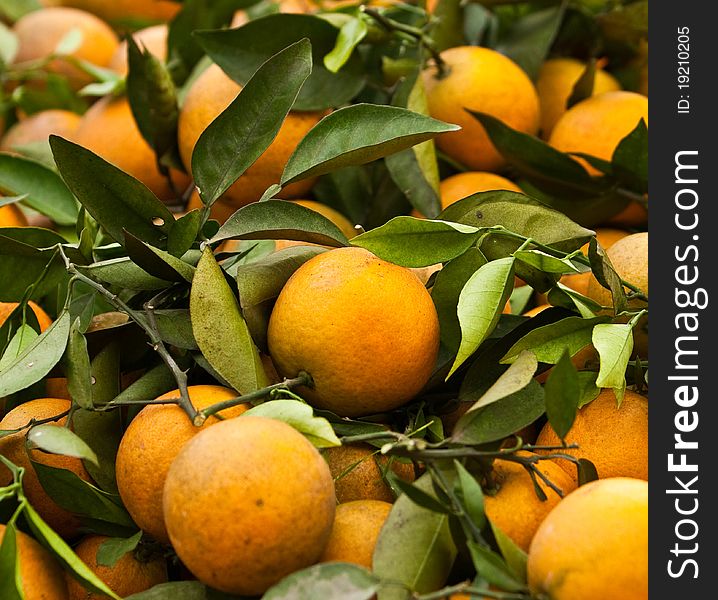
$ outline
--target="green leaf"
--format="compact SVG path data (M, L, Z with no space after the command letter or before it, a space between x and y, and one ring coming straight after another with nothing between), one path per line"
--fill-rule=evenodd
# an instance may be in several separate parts
M211 205L262 155L276 137L285 119L312 70L311 43L305 38L282 50L261 65L236 98L201 134L192 155L192 172L204 204Z
M87 341L81 330L80 318L79 317L72 322L65 355L65 369L67 380L68 391L74 403L83 408L88 409L93 407L92 390L92 377L90 365L90 359L87 348Z
M311 129L299 144L287 162L280 182L282 186L300 180L319 175L347 166L364 164L400 151L430 139L441 133L459 130L458 126L445 123L405 109L385 105L355 104L332 112Z
M312 407L302 402L295 400L271 400L258 405L245 412L242 416L260 416L282 421L289 424L301 433L318 448L332 447L341 445L329 422L324 418L315 416Z
M177 388L177 383L172 373L165 363L163 362L150 369L137 380L124 390L112 400L112 404L120 404L128 400L137 401L145 401L150 402L165 393Z
M216 242L228 239L286 239L339 247L348 245L348 240L335 224L317 212L295 203L279 200L269 200L264 202L253 203L241 208L228 219L211 241Z
M57 173L36 161L16 155L0 153L0 187L5 193L24 195L23 203L46 216L59 225L67 226L75 224L78 214L78 204L70 191Z
M176 347L189 350L195 350L199 349L193 334L190 313L188 309L167 309L155 311L155 318L160 335L164 342Z
M180 258L174 256L168 252L159 249L144 242L129 232L125 232L125 247L130 258L143 269L155 277L170 281L191 283L195 273L195 268Z
M0 596L5 600L26 600L22 590L22 582L20 573L20 569L16 536L16 529L15 524L11 522L5 526L0 547Z
M596 59L592 57L588 62L583 72L573 86L572 91L567 101L565 109L569 109L577 103L589 98L593 95L595 84L595 78L597 66Z
M446 264L438 273L431 291L431 295L439 317L441 339L442 343L454 352L458 351L461 340L461 330L457 310L457 306L460 294L467 282L475 272L488 261L478 248L472 247L464 253Z
M96 558L96 564L107 567L114 567L117 562L126 554L135 550L141 540L143 532L139 531L129 538L111 538L104 541L98 548Z
M478 575L489 583L498 587L503 590L514 591L519 591L525 589L525 584L515 576L502 557L491 550L487 547L481 546L475 542L469 540L467 544L473 563Z
M339 31L325 20L315 16L299 14L275 14L250 21L239 28L221 31L199 31L194 35L210 57L235 81L244 86L262 63L281 50L306 37L311 41L313 68L294 105L294 110L311 111L340 106L354 98L364 85L365 76L362 62L356 53L352 54L338 72L334 73L325 67L323 59L336 46Z
M572 316L532 330L513 345L501 360L502 364L512 363L522 351L529 350L534 353L539 362L555 364L559 361L565 350L569 352L569 356L573 356L591 342L593 328L598 324L607 322L609 317L597 317L589 319Z
M97 465L97 458L95 454L87 444L73 432L66 428L50 424L45 424L32 427L27 434L27 439L28 443L31 448L37 448L45 452L78 458L90 461Z
M264 593L261 600L315 600L319 598L340 598L344 600L369 600L374 597L381 584L381 580L366 569L355 564L343 562L330 562L317 564L293 573L284 578Z
M544 386L546 411L549 423L560 439L564 440L571 428L575 419L579 404L581 391L577 371L572 363L569 352L565 350L561 357L550 372Z
M599 394L601 390L596 385L597 373L593 371L579 371L578 376L580 395L578 405L579 409L594 400Z
M453 565L457 550L450 531L447 516L429 511L416 505L407 495L401 495L394 504L378 538L373 557L373 572L383 580L396 581L419 593L427 593L439 589L446 581ZM405 590L398 586L385 586L378 593L378 600L403 600L407 597ZM433 493L431 474L425 474L416 481L415 485L424 492Z
M537 420L545 411L544 391L541 385L533 379L526 387L488 406L468 413L460 419L455 427L451 440L459 444L478 445L500 440L516 432Z
M451 514L451 509L445 505L442 501L436 499L433 495L417 486L403 480L388 470L386 476L392 487L394 487L400 492L408 497L414 504L434 513L446 515Z
M15 33L8 28L4 23L0 22L0 65L7 65L12 63L17 53L19 46L19 42ZM5 12L1 7L0 12Z
M597 324L593 331L592 342L599 354L600 360L600 371L595 385L601 388L613 388L619 407L624 395L626 386L625 374L633 349L634 344L632 326L628 324Z
M631 43L636 43L642 38L646 38L648 34L648 0L641 0L625 5L613 5L612 9L596 16L596 21L605 37L612 41L617 41L622 44Z
M478 228L451 222L421 219L409 216L399 216L392 219L384 225L354 237L351 241L352 245L364 248L383 259L405 267L422 267L448 261L463 254L475 243L478 237Z
M194 336L203 355L220 376L242 395L266 386L268 382L256 348L240 311L239 304L222 271L214 258L211 249L206 248L197 267L190 294L190 312Z
M599 283L605 288L610 290L616 315L628 308L628 302L624 288L622 284L621 279L612 264L604 249L600 246L595 238L590 241L588 254L593 274Z
M170 231L168 238L167 249L170 254L176 257L181 257L191 248L196 239L202 224L202 211L199 209L195 209L178 218Z
M578 268L567 258L560 259L539 250L525 250L512 253L515 258L538 269L547 273L566 274L575 274L580 272Z
M68 186L86 209L116 241L123 243L125 230L153 245L160 245L165 240L175 218L165 205L142 183L83 147L57 136L51 134L50 143L59 171Z
M611 162L613 173L631 189L641 194L646 194L648 190L648 127L642 118L638 124L627 136L623 138L614 151Z
M580 458L578 461L577 472L578 470L578 485L581 486L599 479L597 470L594 464L589 459Z
M462 464L455 459L454 462L454 467L457 473L457 479L455 483L455 491L466 513L478 529L482 529L485 526L486 518L484 507L484 498L482 489L479 483L468 471Z
M516 580L526 584L527 578L527 554L520 548L502 531L493 522L489 521L495 539L507 566Z
M206 587L198 581L184 581L182 582L174 582L159 584L146 591L131 595L126 597L125 600L222 600L227 597Z
M436 23L431 31L431 36L440 51L457 46L461 46L465 44L465 40L462 32L464 4L459 0L439 0L435 7L433 15L436 19Z
M39 336L34 328L26 324L22 324L15 332L12 338L8 344L0 360L0 372L2 372L24 352L35 340Z
M447 379L474 353L495 327L513 288L514 280L514 258L504 258L484 264L471 276L461 291L457 307L457 312L461 329L461 343L456 357L447 377Z
M329 53L324 56L323 63L326 68L332 73L337 73L347 62L351 57L354 50L365 37L368 32L368 27L365 21L360 18L351 18L342 25L336 40L334 48Z
M170 282L153 276L137 265L129 258L118 258L97 262L87 267L79 269L105 283L123 288L140 291L141 290L150 291L163 289L170 286Z
M43 541L45 546L51 549L54 555L58 558L65 568L87 588L97 593L104 594L115 600L123 600L112 591L83 561L79 559L67 543L48 526L31 506L27 504L24 509L24 513L32 530L37 538Z
M67 343L70 330L70 314L64 310L47 330L36 338L17 358L0 371L0 398L24 389L37 382L47 375L63 356Z

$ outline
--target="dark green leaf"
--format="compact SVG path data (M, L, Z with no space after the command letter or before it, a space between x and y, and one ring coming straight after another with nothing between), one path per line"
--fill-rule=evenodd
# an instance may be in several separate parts
M314 416L314 412L311 406L296 400L283 400L279 399L261 403L242 414L249 416L261 416L285 422L304 435L316 448L325 448L341 445L329 422L323 417Z
M168 238L167 249L170 254L176 257L180 257L186 253L195 241L199 232L201 226L202 210L196 209L187 213L176 220L169 234Z
M0 547L0 596L5 600L24 600L24 595L22 592L22 584L16 537L16 528L14 523L9 523L5 526Z
M173 215L161 201L142 183L88 150L63 138L51 135L50 142L59 171L68 186L86 209L116 241L123 243L125 230L153 245L159 245L163 243L174 221Z
M260 66L235 99L201 134L192 155L192 171L204 203L210 205L218 198L260 157L273 141L312 70L311 45L307 39L302 39L277 53Z
M565 350L561 357L550 372L544 386L546 410L549 423L560 439L564 440L572 426L577 412L580 399L580 388L578 374L572 362L569 352Z
M330 172L339 168L367 163L400 151L430 139L442 133L454 131L460 128L399 107L368 104L357 104L334 111L324 118L303 138L288 161L281 178L282 185Z
M6 193L24 195L23 203L48 217L59 225L74 225L78 215L78 206L77 202L63 181L55 172L43 165L33 160L16 155L0 153L0 188Z
M227 597L211 590L197 581L184 581L182 582L172 582L157 585L146 591L131 595L126 597L125 600L223 600Z
M130 400L136 402L146 400L148 403L163 394L177 388L177 383L172 373L164 362L150 369L138 379L112 400L113 404L121 404L126 401Z
M604 249L598 244L596 239L594 238L590 241L588 254L592 270L594 276L603 287L610 290L615 310L617 314L628 308L628 303L623 285L620 277L614 268Z
M451 514L451 509L435 498L433 495L417 486L403 480L389 471L386 474L392 486L398 489L401 493L406 495L414 504L434 513L446 515Z
M569 97L565 108L569 109L580 101L590 98L593 94L594 90L596 70L596 58L591 58L588 62L583 72L574 85L571 93Z
M315 600L321 598L340 598L344 600L369 600L374 597L381 584L380 579L366 569L355 564L343 562L330 562L315 565L296 572L286 577L266 591L262 598L264 600Z
M196 341L193 334L189 310L185 309L168 309L154 311L158 330L164 342L176 347L189 350L197 350L198 348Z
M174 256L168 252L159 249L146 243L131 233L125 231L125 247L130 258L145 271L158 278L165 280L177 282L191 282L195 271L194 267L183 260Z
M98 548L96 558L97 564L106 567L112 567L126 554L135 550L143 535L142 531L140 531L128 538L111 538L104 541Z
M594 400L599 394L601 390L596 385L597 373L593 371L579 371L578 375L580 391L580 397L578 405L579 409Z
M641 194L648 193L648 127L642 118L638 124L618 145L615 150L611 161L613 172L619 180L623 182L631 189Z
M489 583L495 585L503 590L514 591L519 591L525 589L525 584L515 576L502 557L491 550L472 541L468 541L467 544L477 574Z
M455 491L459 499L462 503L462 506L468 516L476 526L477 528L482 529L486 522L486 516L484 510L484 501L483 492L480 484L467 470L460 462L454 459L454 466L457 473L457 478L455 484Z
M597 470L594 464L589 459L580 458L578 461L577 471L578 469L578 485L581 486L599 479Z
M507 566L516 580L526 584L527 578L527 554L520 548L516 544L513 540L504 533L492 522L490 522L491 529Z
M431 31L431 36L435 43L438 50L442 51L452 47L464 45L465 41L462 30L464 4L459 0L438 0L433 13L436 23Z
M478 228L457 223L421 219L409 216L399 216L391 220L384 225L354 237L351 241L352 245L364 248L383 259L405 267L423 267L448 261L463 254L475 243L478 237Z
M631 42L635 43L648 35L648 0L641 0L624 5L620 4L613 5L612 9L596 16L596 20L605 36L612 41L617 41L623 44Z
M363 64L355 52L337 73L333 73L324 66L323 58L335 48L339 31L326 20L314 16L299 14L275 14L251 21L237 29L196 32L196 37L209 56L234 80L241 85L246 84L262 63L281 50L306 37L311 41L313 68L312 73L304 85L294 105L295 110L320 110L345 104L355 96L364 85Z
M81 330L79 316L72 324L69 335L65 357L65 368L68 391L74 403L83 408L89 409L93 406L92 391L92 377L90 365L90 359L87 348L87 341Z
M150 291L163 289L170 286L170 282L153 276L137 265L128 258L118 258L97 262L86 268L86 272L95 278L108 284L113 285L132 290L145 290Z

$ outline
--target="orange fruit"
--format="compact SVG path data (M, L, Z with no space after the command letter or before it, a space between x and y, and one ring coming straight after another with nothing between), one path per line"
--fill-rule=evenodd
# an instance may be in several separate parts
M27 218L20 208L15 204L7 204L9 205L0 206L0 227L23 227L28 225Z
M271 419L247 416L222 422L201 432L185 445L170 467L163 493L164 517L172 544L182 562L203 583L226 593L251 596L260 594L288 574L315 563L321 556L331 532L336 502L331 474L320 454L306 438L288 424Z
M557 121L566 111L567 103L573 91L574 86L586 69L586 64L573 58L555 58L545 61L540 70L536 84L541 107L541 133L543 138L548 138ZM595 70L594 86L592 96L621 89L619 82L610 74L599 67Z
M105 97L93 105L84 116L77 132L75 141L139 180L163 201L173 201L184 191L190 180L188 176L175 169L170 170L177 193L172 191L166 179L157 168L155 154L142 136L135 122L128 100L124 97L119 98Z
M549 512L558 504L562 497L537 477L540 486L548 498L544 502L537 496L531 477L521 464L497 459L493 464L494 481L498 486L498 491L493 495L486 494L484 498L486 517L523 550L528 551L531 540L539 526ZM576 489L576 483L560 466L548 460L541 460L535 465L543 474L566 495ZM519 456L531 456L529 452L520 452Z
M642 118L648 126L648 98L637 93L625 91L613 91L594 96L578 103L564 113L555 125L549 139L549 144L563 152L571 152L584 153L607 161L611 160L614 151L622 139L636 127ZM589 165L582 159L578 159L587 169L590 174L597 175L598 171Z
M359 247L346 247L325 252L304 263L290 278L279 295L270 318L267 337L270 354L281 376L294 378L303 370L313 377L313 386L301 392L313 405L333 411L342 416L356 416L389 411L402 405L419 393L432 373L439 348L439 327L437 314L429 294L418 278L407 269L388 263Z
M16 537L18 556L20 581L25 600L69 600L64 574L58 563L48 551L32 538L21 531L16 531ZM6 526L0 523L0 545L5 535Z
M502 176L487 172L469 171L450 176L441 181L440 186L440 197L442 210L454 203L475 193L496 190L507 190L522 193L522 190L516 184ZM411 214L418 217L422 216L415 208Z
M374 549L381 530L392 508L392 504L386 502L374 500L359 500L338 505L331 534L319 562L330 562L335 561L352 563L371 569Z
M29 301L28 305L34 313L38 321L40 328L40 332L44 332L53 322L49 315L38 305L33 301ZM3 324L10 314L19 304L15 302L0 302L0 327Z
M648 272L648 232L643 232L630 235L616 242L608 249L606 253L616 271L622 279L638 287L647 295L649 291ZM648 320L647 316L641 319L634 328L634 352L643 358L648 358ZM602 287L595 278L590 276L586 295L603 306L612 306L612 301L610 291ZM648 306L644 300L632 299L629 303L629 308L638 309Z
M535 596L551 600L648 600L648 484L644 481L628 478L611 478L591 482L577 489L556 506L544 521L535 535L528 554L528 585Z
M80 124L81 116L73 111L59 110L46 110L31 115L17 123L7 131L0 143L0 151L12 151L19 147L36 142L47 142L51 133L68 139L72 139Z
M323 114L319 112L292 112L286 118L277 136L261 157L224 193L223 200L227 203L239 207L258 200L268 187L279 182L284 166L292 153L305 134L319 121ZM181 157L187 169L191 169L192 154L197 141L202 133L211 123L235 98L242 88L227 76L218 65L213 64L193 83L187 95L180 114L178 129L178 138ZM306 196L316 179L308 179L288 186L282 190L283 197L288 198Z
M202 427L198 428L193 425L184 411L177 405L146 405L132 421L123 435L116 458L116 474L119 493L126 508L139 527L159 541L165 543L169 541L162 514L162 490L171 464L184 445L202 429L221 422L214 416L207 419ZM238 396L234 390L218 386L200 385L189 387L189 396L195 407L199 409ZM229 418L238 416L247 410L247 405L239 405L221 412L220 417ZM159 397L158 400L177 398L180 391L175 390Z
M181 8L181 4L168 0L42 0L46 4L74 7L85 10L94 14L106 21L145 20L152 20L165 21L173 18Z
M536 316L536 315L549 308L552 306L548 304L541 304L523 313L523 316L530 317Z
M79 522L73 515L53 501L43 488L30 460L56 468L69 470L88 482L90 478L80 459L67 456L46 453L36 449L27 451L25 446L27 429L23 430L0 439L0 453L17 466L24 468L23 489L26 496L32 506L48 524L62 537L71 537L77 533ZM69 410L71 404L68 400L52 398L38 398L24 403L9 411L0 422L0 430L13 430L25 427L33 419L38 420L51 418ZM0 487L9 484L12 479L9 471L4 465L0 465ZM57 426L65 426L66 416L49 424Z
M605 224L620 227L633 228L642 226L646 224L648 216L647 209L640 202L632 201L620 212L607 220Z
M530 134L537 133L539 125L539 100L532 82L523 70L509 58L491 49L472 46L461 46L446 50L440 54L446 64L448 73L440 79L435 68L426 70L424 79L426 86L429 110L432 117L462 126L462 130L444 134L436 138L437 147L448 155L473 170L495 171L504 165L505 161L492 144L482 125L464 109L486 113L502 121L514 129Z
M167 48L168 26L164 24L160 24L151 26L132 33L132 36L141 50L146 50L163 62L166 58ZM110 60L108 66L111 69L123 75L128 72L128 62L127 58L128 46L127 41L123 40L119 45Z
M73 8L57 7L49 7L28 13L19 19L12 28L18 40L18 50L14 60L15 64L44 59L52 55L58 46L72 30L80 30L81 40L78 47L68 55L105 68L117 47L119 40L109 25L91 13ZM77 90L91 82L91 77L65 60L55 59L46 67L47 71L66 76L73 89Z
M74 549L78 557L89 567L91 571L113 591L122 598L144 591L167 581L167 565L164 557L156 556L149 560L139 560L133 552L126 553L111 567L98 564L97 559L97 553L101 545L110 538L98 535L91 535L84 538ZM94 593L84 588L80 582L66 573L67 585L69 592L69 600L102 600L108 597L104 594Z
M566 438L567 444L577 444L577 449L554 451L590 460L595 465L600 478L625 477L648 480L648 398L627 390L621 405L617 408L617 402L612 390L602 390L595 400L584 406L577 413L576 418ZM547 423L539 434L536 444L541 445L560 446L562 442ZM557 463L576 481L577 475L575 464L565 459L556 459Z
M322 454L328 465L333 478L338 503L347 503L359 500L374 500L392 503L395 499L393 492L385 480L383 474L390 463L391 471L405 481L410 482L414 480L415 476L413 463L405 463L395 459L390 462L388 457L377 453L375 448L367 444L352 444L324 449Z

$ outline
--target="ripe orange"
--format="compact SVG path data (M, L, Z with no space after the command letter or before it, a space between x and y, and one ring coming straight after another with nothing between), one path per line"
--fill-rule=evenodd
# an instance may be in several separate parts
M608 249L607 254L616 271L622 279L636 286L648 295L649 290L648 273L648 232L643 232L630 235L618 241ZM643 317L634 328L634 350L641 358L648 358L648 317ZM602 287L595 278L590 276L586 295L603 306L611 306L612 301L610 291ZM629 306L634 309L646 308L646 301L634 299L629 302Z
M587 64L572 58L554 58L546 61L541 67L537 81L536 86L541 106L541 129L542 137L548 138L557 121L567 111L566 106L575 85L585 70ZM600 67L596 69L592 96L621 89L619 82L611 75Z
M374 549L381 530L392 508L392 504L386 502L373 500L359 500L338 505L331 534L319 562L327 562L336 561L353 563L371 569Z
M69 55L101 67L107 66L118 45L119 41L112 29L104 22L93 14L73 8L52 7L38 10L28 13L16 22L13 29L19 43L18 51L13 63L18 64L47 58L55 52L57 46L73 30L79 30L82 35L80 45ZM66 76L74 89L79 89L92 81L91 77L76 67L61 59L51 60L47 67L48 71Z
M322 453L329 466L333 478L338 502L345 503L361 500L374 500L392 503L395 499L393 492L384 479L383 474L389 463L389 457L375 453L376 449L367 444L352 444L324 449ZM390 462L391 471L405 481L410 482L415 479L414 464L401 462L395 459Z
M567 111L556 123L549 139L549 143L560 151L584 153L605 160L610 161L614 151L621 140L633 130L642 118L648 125L648 98L637 93L624 91L613 91L594 96L580 102ZM598 171L579 158L591 174L597 175Z
M69 600L68 593L63 572L59 565L50 553L31 537L18 530L16 534L19 562L20 581L25 600ZM5 535L6 526L0 523L0 545Z
M44 332L53 322L49 315L38 305L33 301L29 301L28 305L34 313L38 321L40 327L40 331ZM17 307L18 303L14 302L0 302L0 327L3 324L13 310Z
M26 216L18 206L14 204L10 204L8 205L0 206L0 227L23 227L29 225Z
M546 304L542 304L535 307L523 313L523 316L530 317L535 316L544 310L552 307L547 302Z
M181 5L170 0L42 0L46 4L73 7L85 10L94 14L106 21L143 20L160 20L165 21L171 19L181 9Z
M157 556L149 560L140 560L131 552L124 555L111 567L100 565L97 561L97 552L101 545L110 538L104 536L96 535L91 535L84 538L74 549L76 554L109 588L122 598L147 590L154 586L167 581L167 567L165 559L161 556ZM66 573L67 585L69 592L69 600L102 600L108 597L103 594L93 593L84 588L80 582Z
M139 527L161 542L168 544L169 540L162 514L162 490L171 464L184 445L200 430L220 422L216 417L210 417L201 428L196 428L178 405L148 405L142 409L129 425L122 438L116 458L116 474L119 493L126 508ZM218 386L201 385L189 387L189 396L196 408L201 409L215 403L237 397L236 391ZM238 416L247 410L247 405L239 405L221 412L221 417L230 418ZM180 393L176 390L159 396L158 400L177 398Z
M287 160L306 133L320 120L322 113L316 112L292 112L287 117L276 138L260 158L227 190L222 199L227 203L239 207L258 200L268 187L278 182ZM181 157L187 169L191 169L192 154L197 141L202 133L210 124L235 98L242 88L227 76L217 65L213 64L194 82L187 95L180 114L178 136ZM315 179L308 179L288 186L282 190L283 197L290 198L305 196L314 184Z
M47 142L51 133L68 139L72 139L80 124L81 116L76 113L65 110L45 110L27 117L17 123L7 131L0 143L0 151L12 151L19 147L36 142Z
M75 141L142 182L163 201L173 201L182 193L190 181L188 176L175 169L171 169L172 179L177 189L177 194L173 193L166 179L157 169L155 154L141 135L133 116L128 100L123 97L119 98L105 97L92 106L83 117Z
M538 132L540 111L538 96L531 81L524 71L509 58L491 49L471 46L449 48L440 55L447 65L448 74L439 79L435 69L425 71L425 82L430 113L432 117L462 126L462 130L445 134L435 139L439 149L473 170L495 171L504 165L505 161L491 143L481 124L463 109L487 113L522 132L532 134Z
M331 410L342 416L356 416L388 411L404 404L418 393L428 380L433 370L439 348L439 327L437 314L429 293L416 276L406 269L381 260L366 250L356 247L346 247L325 252L304 263L291 277L280 294L271 315L268 330L269 350L280 374L286 377L295 377L303 370L313 377L314 387L301 392L316 406Z
M627 390L619 409L613 391L604 389L597 398L579 410L574 423L566 438L567 444L577 444L579 448L570 450L560 450L561 453L573 455L578 458L585 458L593 462L600 478L627 477L648 480L648 398ZM537 445L561 445L559 438L547 423L537 438ZM575 480L577 479L576 468L573 463L564 459L555 460Z
M259 595L286 575L316 562L322 554L331 533L336 501L331 475L325 461L308 440L288 424L271 419L250 416L224 421L201 432L185 445L170 467L163 495L164 516L171 541L180 559L201 582L228 593L249 596Z
M540 486L548 498L544 502L537 496L531 477L522 465L510 461L496 460L493 466L493 476L499 490L493 495L487 494L484 499L486 516L524 551L528 551L531 540L539 526L546 516L561 499L559 495L537 477ZM576 484L566 472L556 464L547 460L536 463L539 470L566 495L576 489ZM529 452L523 452L518 455L531 456Z
M546 518L535 535L528 554L528 578L530 590L537 596L549 600L646 600L648 596L648 484L644 481L622 477L595 481L580 487L564 499Z
M31 505L52 528L63 537L70 537L76 534L79 526L78 520L70 513L56 504L44 490L30 460L56 468L67 469L88 482L90 478L80 459L72 457L46 453L36 449L27 451L25 445L27 430L23 430L0 439L0 453L16 465L25 469L23 481L23 490ZM68 400L52 398L40 398L23 403L7 413L0 423L0 430L12 430L24 427L33 419L38 420L50 418L61 414L69 409L71 404ZM4 465L0 465L0 488L11 481L11 474ZM63 427L66 421L66 417L49 424Z
M613 226L631 228L639 227L646 225L648 214L647 210L640 202L632 201L620 212L607 220L605 224Z
M159 24L136 31L132 35L135 41L141 50L146 50L162 61L166 60L167 47L168 27L164 24ZM127 49L127 42L123 40L119 45L110 60L108 66L111 69L121 74L125 75L128 70Z

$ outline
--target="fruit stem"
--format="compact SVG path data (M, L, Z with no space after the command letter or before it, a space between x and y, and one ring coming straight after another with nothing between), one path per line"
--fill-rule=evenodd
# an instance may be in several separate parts
M282 382L277 383L231 399L213 404L196 413L193 419L194 425L198 427L203 425L207 418L224 410L238 405L252 402L270 395L275 391L280 390L290 390L297 387L312 385L312 377L307 373L302 370L297 377L290 379L286 379Z
M6 435L10 435L24 430L32 427L41 425L57 421L69 415L71 409L69 409L54 416L42 419L36 419L32 418L27 424L17 429L2 432Z

